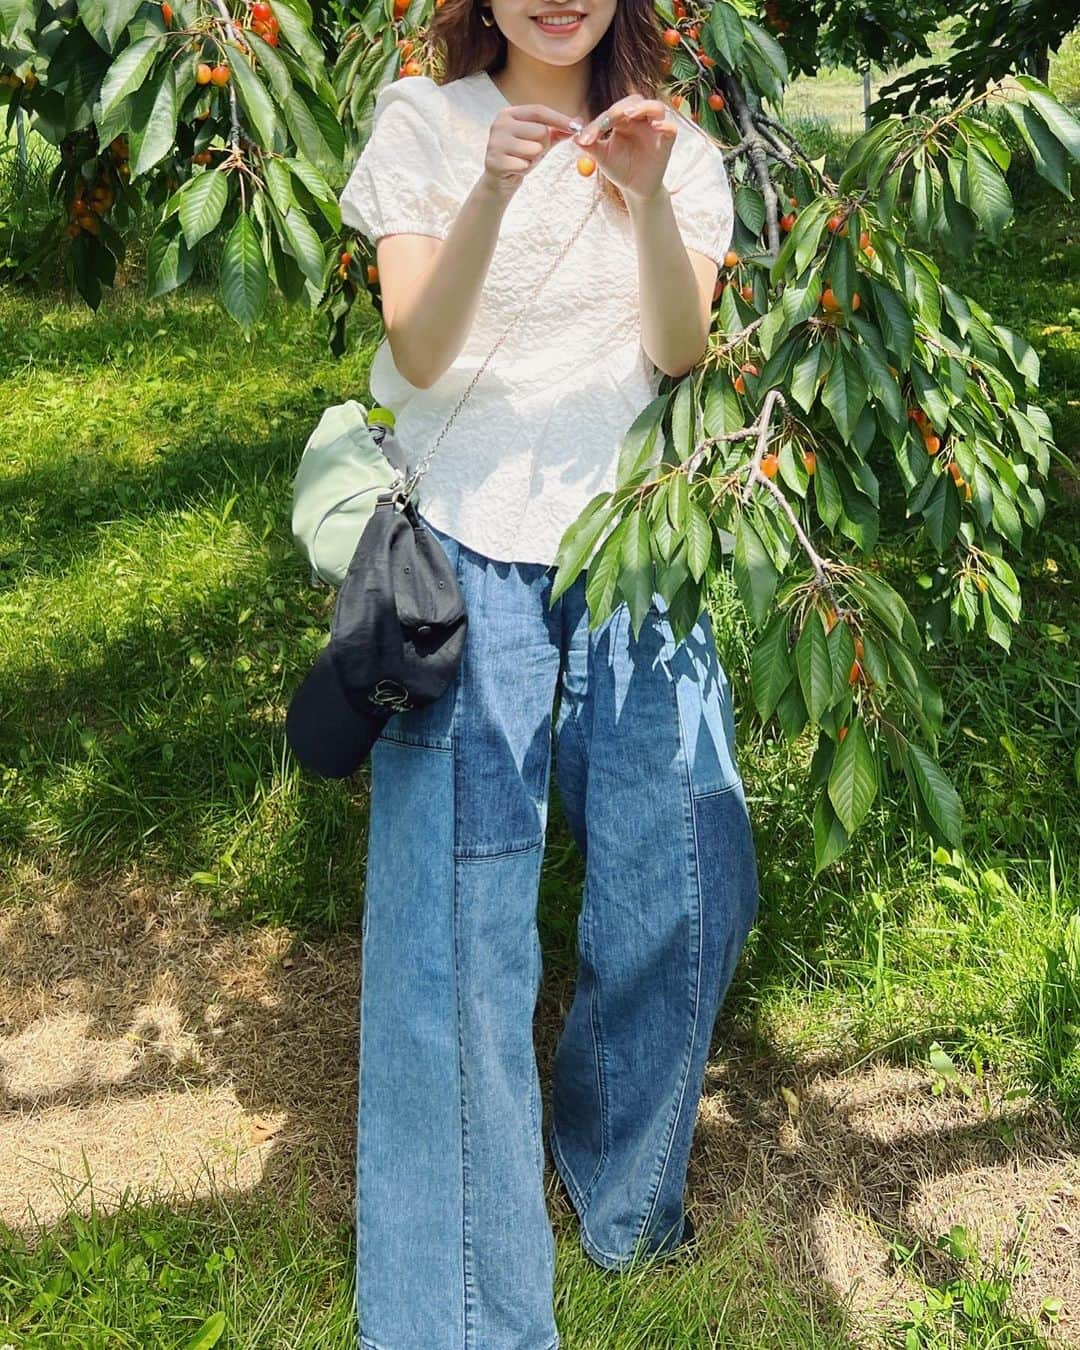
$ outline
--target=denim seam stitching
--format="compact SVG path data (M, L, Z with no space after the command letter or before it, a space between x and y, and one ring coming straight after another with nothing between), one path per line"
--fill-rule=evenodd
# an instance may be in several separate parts
M697 792L693 793L695 801L699 801L714 797L728 794L736 790L741 784L738 780L725 787L714 789L704 792Z
M567 1161L559 1141L553 1121L547 1136L556 1170L566 1186L578 1216L583 1248L591 1255L595 1254L617 1267L626 1263L626 1258L618 1254L608 1252L595 1241L589 1232L584 1215L587 1205L585 1198Z
M558 1134L553 1120L548 1130L548 1140L555 1168L565 1184L581 1220L585 1207L584 1196L568 1163L558 1138Z
M496 852L475 853L469 850L476 846L457 846L454 850L454 860L472 863L477 862L495 861L506 857L535 851L543 846L544 841L542 839L517 846L503 849Z
M593 986L590 1001L590 1027L600 1106L600 1153L595 1169L583 1193L583 1209L587 1204L609 1154L610 1112L607 1094L606 1058L603 1042L602 1022L599 1010L600 996L600 983L596 974L596 965L592 957L592 948L585 938L591 923L591 915L589 877L589 864L587 860L583 895L581 935L593 973ZM613 640L617 645L621 640L620 628L624 632L629 623L629 608L623 605L614 626ZM586 822L588 819L588 786L586 786Z
M638 1233L638 1242L642 1238L653 1216L670 1159L679 1117L685 1097L700 1014L702 939L702 904L696 823L693 801L693 788L691 767L685 741L685 732L675 679L667 659L662 650L660 658L669 676L669 682L675 713L675 722L678 733L680 754L684 767L686 794L684 805L688 806L692 865L692 877L697 899L697 924L694 935L697 943L697 972L693 984L693 1020L684 1053L679 1094L669 1122L667 1144L654 1184L651 1199Z
M606 1058L600 1010L600 988L592 941L587 935L592 925L591 892L587 876L584 884L582 938L586 956L593 971L593 985L590 1000L590 1029L600 1109L600 1153L595 1169L583 1192L583 1207L587 1207L593 1189L607 1159L609 1148L610 1115L607 1098Z
M359 1294L360 1290L360 1272L364 1270L363 1252L365 1248L363 1237L365 1226L360 1198L362 1191L361 1181L363 1152L360 1147L360 1132L362 1128L363 1104L363 1096L360 1090L362 1071L364 1031L365 1019L363 1015L364 991L366 984L361 953L358 1042L358 1089L355 1211L356 1219L357 1243L356 1313L359 1322L361 1311ZM364 922L366 925L369 900L365 890ZM363 949L364 936L360 941Z
M441 741L420 738L408 739L402 738L389 733L384 730L379 737L382 741L412 749L428 749L448 753L452 753L452 746Z
M530 1083L529 1102L533 1133L534 1151L540 1156L540 1178L543 1183L543 1150L540 1125L540 1121L537 1114L535 1094L533 1090L534 1085ZM542 971L542 953L539 947L539 937L534 927L532 937L530 971L531 977L530 988L533 992L533 1011L535 1015L535 994L537 983Z
M465 1350L471 1345L472 1283L472 1252L469 1219L470 1210L469 1191L471 1180L469 1148L469 1127L462 1032L461 985L461 954L460 937L458 867L456 858L452 858L452 914L455 975L454 973L458 1049L459 1105L461 1119L462 1197L462 1270L463 1274L462 1343ZM450 735L453 758L451 766L453 826L455 841L459 824L457 778L460 767L459 738L456 732L462 701L456 696L451 714Z
M380 1343L375 1341L368 1337L361 1334L359 1341L361 1350L386 1350ZM543 1350L560 1350L560 1338L558 1336Z

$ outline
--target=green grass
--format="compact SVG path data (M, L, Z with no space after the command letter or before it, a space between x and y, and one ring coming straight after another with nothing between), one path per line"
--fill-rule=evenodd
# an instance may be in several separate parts
M327 356L321 323L277 304L250 346L198 290L148 303L128 289L108 295L97 317L46 294L0 291L0 426L0 846L5 860L92 882L128 862L175 887L212 887L221 917L318 933L359 924L365 844L366 774L347 786L305 778L286 754L282 723L287 700L325 638L333 595L312 589L288 531L291 479L306 435L327 403L363 393L377 329L372 315L342 362ZM958 1061L1048 1093L1072 1120L1080 1119L1080 830L1076 806L1080 547L1075 484L1057 474L1045 531L1021 565L1026 615L1010 654L976 639L933 657L948 709L941 753L968 807L965 853L937 856L905 810L879 807L841 863L815 881L805 784L808 744L787 745L741 718L741 752L758 840L762 910L718 1027L719 1042L737 1030L774 1061L793 1063L812 1050L924 1063L935 1039ZM215 1312L226 1313L228 1346L351 1346L351 1233L310 1213L300 1183L287 1203L267 1190L230 1203L125 1205L118 1215L62 1224L32 1250L0 1242L0 1338L19 1346L186 1346ZM700 1346L704 1327L724 1346L846 1347L845 1314L784 1284L770 1264L767 1235L749 1214L690 1266L614 1282L585 1261L570 1225L560 1231L558 1311L566 1348ZM1044 395L1062 450L1080 460L1080 209L1027 196L1003 245L945 264L947 278L1033 342L1042 357ZM540 908L546 960L558 976L570 971L582 869L554 797ZM712 605L722 655L747 710L746 628L729 582L721 578Z
M352 1350L356 1343L353 1292L354 1241L350 1224L326 1224L310 1211L303 1179L295 1181L288 1203L262 1196L224 1204L124 1201L115 1212L73 1218L34 1245L17 1239L0 1248L0 1330L14 1345L53 1350L157 1350L211 1346L216 1331L221 1345L299 1350ZM681 1347L687 1350L713 1343L738 1350L782 1344L794 1350L847 1347L839 1317L807 1307L801 1295L772 1280L768 1250L752 1217L713 1254L696 1263L627 1275L620 1282L592 1265L566 1233L559 1252L557 1313L565 1347ZM711 1340L722 1323L723 1340Z

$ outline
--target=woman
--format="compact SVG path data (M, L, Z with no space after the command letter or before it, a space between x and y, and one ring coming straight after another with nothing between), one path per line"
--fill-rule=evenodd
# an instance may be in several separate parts
M675 1250L693 1234L682 1205L688 1159L712 1026L758 908L756 863L735 750L729 685L719 664L707 610L686 640L676 646L658 593L635 641L625 603L590 633L583 572L552 606L553 558L562 533L595 493L613 488L621 437L666 374L681 376L704 355L716 275L732 236L732 203L720 149L657 96L665 50L648 0L448 0L435 11L434 34L445 50L443 80L400 78L379 91L372 133L341 197L343 219L375 242L386 335L372 363L372 396L395 411L400 442L418 456L427 449L502 331L517 320L445 434L418 489L420 513L455 567L469 618L464 654L453 683L432 705L394 715L374 746L363 935L357 1200L359 1341L368 1350L550 1350L560 1344L552 1307L554 1240L545 1205L541 1094L531 1032L542 967L535 912L547 814L553 732L559 796L586 862L576 991L555 1056L549 1148L579 1218L584 1251L608 1270ZM597 193L604 197L535 299L535 288ZM577 23L542 26L542 16L574 12ZM594 175L577 170L583 153L597 163Z

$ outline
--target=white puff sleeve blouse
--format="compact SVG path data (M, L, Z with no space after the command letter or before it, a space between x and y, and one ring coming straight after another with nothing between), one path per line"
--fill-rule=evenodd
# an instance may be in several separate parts
M616 205L603 199L537 296L536 287L600 190L600 171L586 179L575 170L579 150L570 139L554 145L524 179L507 206L469 336L451 367L428 389L415 388L397 371L385 336L377 348L369 375L372 397L395 412L397 438L414 465L439 436L477 370L512 320L516 320L438 445L417 490L419 512L441 530L490 559L552 564L563 533L594 495L613 489L621 441L628 427L658 391L661 374L641 348L638 261L632 223ZM372 131L340 197L343 220L374 242L387 233L418 233L444 238L483 170L490 123L508 101L484 71L439 86L427 76L406 77L383 87L376 98ZM684 245L722 264L733 230L733 203L721 150L688 118L670 109L679 124L664 180Z

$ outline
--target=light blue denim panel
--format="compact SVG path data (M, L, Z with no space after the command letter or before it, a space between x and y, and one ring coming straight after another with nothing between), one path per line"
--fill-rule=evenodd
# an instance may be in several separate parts
M537 847L495 857L456 858L457 966L461 1044L465 1048L462 1083L463 1119L462 1161L466 1204L466 1346L478 1350L539 1346L553 1317L551 1303L556 1248L545 1205L543 1147L540 1126L542 1099L532 1031L541 960L535 910L543 849Z
M707 609L703 609L695 626L677 648L665 606L661 602L656 620L665 636L661 659L675 685L685 745L684 750L690 770L692 793L699 795L742 787L736 759L736 733L730 682L719 661L710 617Z
M360 1083L357 1161L357 1299L363 1314L363 1345L423 1345L431 1350L460 1350L465 1343L464 1253L458 1240L464 1203L460 1146L462 1090L459 1076L458 995L456 971L451 754L383 737L373 747L360 1016Z

